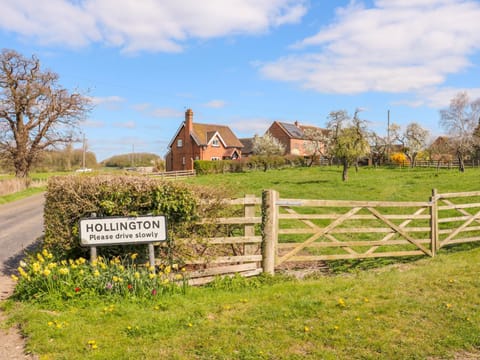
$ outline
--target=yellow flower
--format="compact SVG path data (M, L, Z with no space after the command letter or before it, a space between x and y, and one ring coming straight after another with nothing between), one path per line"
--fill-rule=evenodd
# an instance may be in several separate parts
M125 270L124 269L124 266L122 265L118 265L118 269L121 271Z
M172 267L168 266L164 269L165 274L169 274L171 272L171 268Z
M150 273L149 275L149 279L153 279L157 276L153 273Z
M354 320L358 321L362 320L358 317Z
M12 274L11 277L13 281L17 282L19 279L16 275Z
M96 278L97 277L100 276L100 272L97 270L95 270L93 274Z
M449 310L452 306L452 304L448 303L446 305L447 310L448 308Z
M53 269L57 267L57 263L55 262L51 262L53 263L49 263L47 267L50 269Z
M61 275L67 275L69 273L69 269L65 267L61 268L58 270Z
M172 269L177 270L178 270L178 264L173 264L172 267Z
M86 260L85 258L81 257L77 259L76 262L79 266L80 265L85 264Z
M80 275L84 275L84 271L82 268L79 272Z
M310 330L311 329L307 326L304 327L304 332L309 332Z
M139 272L135 272L134 275L135 278L138 279L140 278L140 273Z
M54 323L51 321L50 321L46 324L49 326L53 326Z
M130 257L133 261L134 260L138 257L138 254L136 253L134 253L130 255Z
M365 297L364 300L364 302L369 302L369 299Z
M149 266L148 269L150 272L154 272L155 271L155 267L153 266Z
M112 279L113 282L118 282L119 281L119 277L115 276L113 276Z
M67 261L65 260L61 260L61 265L66 266L67 266Z
M192 323L188 323L188 327L192 327L194 325Z
M345 307L346 305L345 300L343 298L339 298L337 304L341 307Z
M36 262L32 264L32 268L35 273L37 273L41 271L41 266L39 262Z
M37 253L37 258L39 262L43 263L45 261L43 257L40 253Z
M48 269L44 269L43 274L45 276L49 276L51 273L51 271L47 268Z

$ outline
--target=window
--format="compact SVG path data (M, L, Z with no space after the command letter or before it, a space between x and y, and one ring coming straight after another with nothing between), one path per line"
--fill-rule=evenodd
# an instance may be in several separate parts
M183 147L183 143L182 139L178 139L177 142L177 146L178 148Z
M212 140L212 146L217 147L221 146L220 145L219 140L216 138Z
M213 161L220 160L220 158L218 157L212 157L211 160Z

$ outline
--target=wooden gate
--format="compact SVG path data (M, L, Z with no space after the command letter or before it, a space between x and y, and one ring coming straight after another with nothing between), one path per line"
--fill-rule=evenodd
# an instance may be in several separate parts
M433 198L436 205L436 215L434 219L433 227L436 234L436 249L449 245L472 242L480 241L480 192L466 192L437 194L435 190L433 192Z
M272 225L277 227L277 231L266 232L267 237L264 241L272 241L275 254L274 268L288 262L295 262L401 256L424 255L433 256L435 251L433 246L432 215L434 207L432 202L392 202L370 201L315 200L295 199L280 199L274 190L267 197L271 202L271 206L267 206L267 211L271 211ZM272 266L267 264L265 271L273 272Z

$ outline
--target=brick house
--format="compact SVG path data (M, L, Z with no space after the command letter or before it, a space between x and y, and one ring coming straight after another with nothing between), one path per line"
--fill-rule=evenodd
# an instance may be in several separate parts
M266 132L269 133L285 146L285 155L295 155L308 157L312 155L312 149L315 149L315 145L313 141L307 139L305 132L309 131L325 133L327 130L313 126L300 125L297 120L294 124L276 121L275 120Z
M194 160L235 160L241 158L241 150L243 145L228 126L196 123L193 123L193 111L189 108L185 113L185 120L178 129L168 146L169 150L166 156L166 171L193 170L193 164Z

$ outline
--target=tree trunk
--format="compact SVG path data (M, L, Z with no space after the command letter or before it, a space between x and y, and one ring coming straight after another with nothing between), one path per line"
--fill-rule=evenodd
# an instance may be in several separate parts
M457 159L458 157L459 163L459 170L460 172L464 172L465 171L465 167L463 154L458 154Z
M342 181L347 181L348 179L348 163L345 159L343 162L343 163Z

